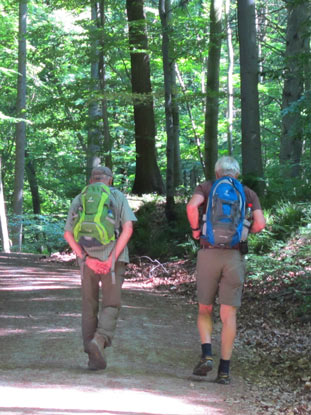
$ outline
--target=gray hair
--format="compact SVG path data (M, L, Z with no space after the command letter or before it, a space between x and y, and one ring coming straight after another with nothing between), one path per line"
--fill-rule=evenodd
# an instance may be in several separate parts
M219 159L218 160L215 165L215 173L217 173L220 177L229 175L234 176L236 176L240 174L240 168L239 163L232 157L228 156L224 156Z

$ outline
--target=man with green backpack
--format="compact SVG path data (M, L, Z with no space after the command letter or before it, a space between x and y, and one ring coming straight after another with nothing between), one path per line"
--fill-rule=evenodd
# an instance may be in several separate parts
M121 305L121 290L126 265L129 261L127 244L131 237L133 230L133 221L137 220L124 194L112 187L113 177L111 170L107 167L99 166L92 170L90 182L72 202L69 211L65 228L64 237L79 259L81 273L82 291L82 331L84 350L89 355L88 368L92 370L105 369L107 364L104 349L111 345L114 334ZM101 308L100 305L100 290L101 292Z

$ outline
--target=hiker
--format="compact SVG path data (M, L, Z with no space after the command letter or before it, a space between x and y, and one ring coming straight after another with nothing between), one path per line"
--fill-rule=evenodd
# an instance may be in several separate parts
M201 357L193 371L194 376L206 376L213 367L212 346L211 341L213 321L212 317L213 307L217 293L220 306L220 316L222 324L221 339L221 353L217 376L215 381L220 384L229 384L231 380L229 374L230 363L236 332L236 319L237 309L240 307L244 280L244 258L240 250L239 239L233 240L229 243L216 241L208 242L209 238L224 238L223 234L214 229L211 236L207 234L207 229L213 227L209 222L210 218L209 214L212 208L207 208L210 201L212 207L211 192L214 182L216 187L217 179L225 178L221 182L225 181L234 194L239 195L242 205L251 207L252 213L252 223L249 230L252 234L259 232L265 227L265 220L258 197L256 193L236 180L240 173L239 164L233 157L225 156L217 160L215 166L216 182L206 181L197 186L191 199L187 205L187 215L192 231L193 238L200 241L200 249L197 256L196 277L198 304L199 302L197 324L201 342ZM205 226L201 227L200 218L200 209L205 207L207 216ZM239 194L231 184L241 187ZM228 209L228 203L223 209ZM234 237L238 237L237 233Z
M126 265L129 261L127 244L133 232L133 221L137 220L128 203L127 199L120 191L111 187L113 182L113 175L109 167L99 166L92 169L90 183L79 195L74 198L70 207L65 228L64 237L79 259L81 275L82 293L82 332L84 351L89 355L88 366L90 370L106 369L106 357L104 351L106 347L110 346L114 335L121 305L121 290ZM114 215L114 220L106 216L106 223L113 223L110 238L106 240L98 240L94 237L83 236L83 226L89 226L88 222L83 223L83 209L82 204L86 205L96 200L96 194L90 196L88 192L95 191L101 187L107 192L108 215ZM99 303L101 289L101 308ZM101 196L104 191L100 188ZM98 225L91 224L97 229ZM100 234L106 235L106 231ZM100 221L104 222L101 216ZM82 194L86 195L84 199Z

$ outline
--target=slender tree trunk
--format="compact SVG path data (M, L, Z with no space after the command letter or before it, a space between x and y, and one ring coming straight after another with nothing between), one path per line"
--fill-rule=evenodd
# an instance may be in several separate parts
M26 172L32 196L33 207L33 211L35 215L40 215L41 213L41 205L39 191L35 168L33 162L29 157L27 151L26 152Z
M86 172L86 181L88 182L93 168L100 164L101 144L101 137L102 133L100 124L102 119L102 114L100 100L94 96L91 99L88 110L88 135L86 157L87 161ZM93 30L90 35L91 63L91 78L90 91L95 95L100 90L99 69L99 41L95 30ZM91 17L93 29L97 28L98 18L99 20L98 2L91 0Z
M266 18L267 14L267 3L261 3L257 10L255 8L256 15L255 20L256 18L256 27L258 43L258 64L259 74L258 78L259 82L263 82L264 80L263 71L264 73L263 64L264 58L262 54L262 45L265 41L266 34L267 20Z
M228 125L227 129L227 133L228 151L229 155L232 155L233 151L233 76L234 56L234 52L232 42L232 31L230 23L230 0L226 0L226 21L227 37L228 59L227 87L228 88L227 97L228 102L227 105L227 121Z
M214 172L214 168L218 155L218 139L217 141L218 127L219 99L219 79L220 57L222 37L222 12L223 0L211 0L210 21L210 37L208 58L207 71L206 103L205 122L205 149L206 171L206 177L209 179L213 179L215 174Z
M105 0L101 0L100 5L100 26L102 31L101 40L101 46L99 58L99 72L101 92L105 97L106 83L106 76L105 53L105 42L104 38L105 32ZM103 135L103 145L105 165L112 168L112 156L111 152L112 148L112 141L110 133L109 124L108 112L107 105L107 101L104 97L101 102L102 106Z
M134 107L135 136L136 148L136 168L135 179L132 192L139 195L146 193L156 192L162 194L164 193L164 186L157 162L155 142L156 131L155 124L153 101L150 77L150 64L148 52L148 44L144 11L144 0L127 0L126 3L129 27L129 37L131 61L131 76Z
M311 94L311 76L310 78L311 70L311 33L310 33L306 36L305 41L305 43L306 57L304 65L304 89L305 91L309 91ZM309 19L311 19L311 5L309 5L308 12Z
M241 107L242 115L241 119L242 135L242 169L243 175L247 182L257 193L262 194L264 186L263 176L259 115L258 76L258 54L256 38L255 0L238 0L238 24L240 55L241 98Z
M175 216L174 209L175 202L174 201L175 190L177 179L180 183L180 172L179 131L179 116L178 107L176 101L176 79L175 60L174 62L172 47L170 41L170 37L172 29L170 25L171 13L171 4L170 0L159 0L159 11L162 28L162 48L163 66L164 78L165 100L166 131L167 135L167 159L166 182L166 213L168 220L174 219ZM176 177L178 173L178 178Z
M19 121L16 126L16 146L15 169L15 176L13 200L13 210L17 220L13 234L13 243L17 248L20 252L22 248L22 227L23 199L24 178L25 164L26 121ZM17 94L17 117L22 119L26 118L26 46L27 16L27 0L20 0L19 5L19 30L18 53L18 71Z
M197 127L195 123L194 116L193 118L191 107L187 98L187 96L186 91L187 93L186 87L181 74L178 68L177 64L175 65L176 69L176 74L183 93L184 95L184 100L187 110L191 123L192 130L196 145L197 145L198 156L203 169L204 170L205 169L204 158L201 149L201 143L200 138L197 132Z
M8 232L7 219L5 206L4 193L2 179L2 161L0 156L0 218L1 228L2 244L2 248L5 253L10 253L10 244Z
M174 143L174 186L175 188L182 183L181 161L180 154L180 144L179 135L180 131L179 114L179 109L177 99L177 68L175 60L173 60L172 75L172 105L173 121Z
M280 155L280 161L285 167L284 173L288 176L295 177L299 176L300 170L300 163L302 151L302 145L303 127L299 109L295 110L291 105L298 101L301 97L303 93L304 81L302 54L307 51L306 47L305 38L309 26L309 17L307 12L309 5L309 1L305 1L298 3L288 1L287 8L288 12L286 40L286 54L285 52L286 66L282 103L283 114L282 123L282 129Z

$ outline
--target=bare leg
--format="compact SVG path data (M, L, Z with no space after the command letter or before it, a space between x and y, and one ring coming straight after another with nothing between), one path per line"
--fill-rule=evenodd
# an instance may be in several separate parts
M232 354L233 346L236 334L236 318L237 308L233 306L225 305L222 304L220 307L220 315L222 323L221 344L221 358L224 360L230 360Z
M207 305L199 304L199 309L198 314L197 325L201 341L202 344L207 343L211 343L211 338L213 326L212 317L213 305Z
M213 366L213 359L211 355L211 338L213 325L212 322L212 317L213 305L207 305L199 304L199 309L197 323L198 328L202 346L202 355L200 360L197 364L193 370L193 374L199 376L206 376L208 372L212 370ZM205 347L209 347L208 349L204 349Z

